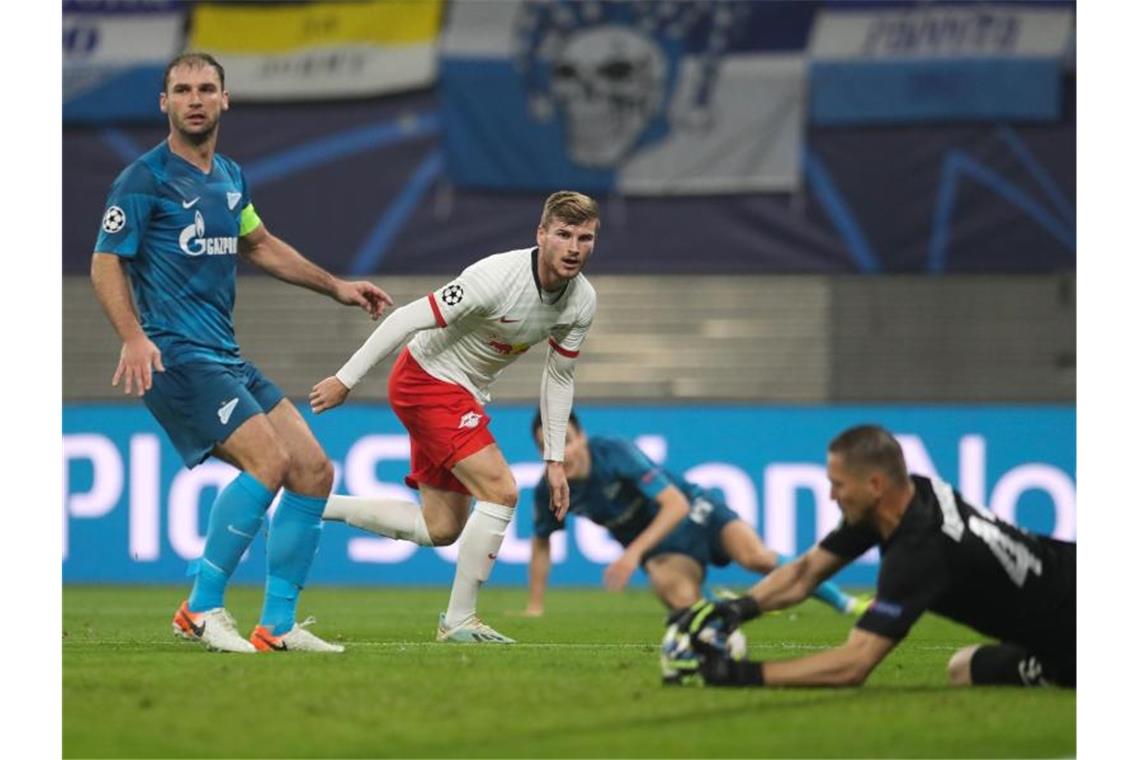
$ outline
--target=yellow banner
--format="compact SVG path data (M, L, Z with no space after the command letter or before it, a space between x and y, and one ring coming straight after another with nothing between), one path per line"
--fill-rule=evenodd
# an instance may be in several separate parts
M380 45L401 45L434 43L439 32L443 6L442 0L373 0L369 2L320 2L302 5L232 5L217 3L195 5L192 13L189 49L206 51L220 55L228 53L253 54L287 53L308 47L353 44Z

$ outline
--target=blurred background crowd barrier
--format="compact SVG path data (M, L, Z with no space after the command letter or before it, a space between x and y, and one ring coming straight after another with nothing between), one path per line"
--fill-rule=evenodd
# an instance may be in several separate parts
M377 0L366 2L64 2L63 370L67 538L63 577L72 580L177 580L174 566L195 547L215 488L233 473L219 465L194 487L139 402L121 404L110 384L119 345L92 295L86 272L108 188L123 167L164 138L168 129L157 104L165 62L184 50L208 50L224 64L233 105L222 121L219 149L242 164L267 227L337 274L371 277L403 304L439 285L485 254L531 245L542 201L551 191L570 187L598 197L604 223L587 273L599 292L599 315L578 365L577 405L592 430L639 437L678 472L739 472L712 483L771 541L790 551L809 546L829 505L814 470L799 481L771 470L778 462L817 466L829 436L845 425L874 418L933 448L927 459L908 447L912 468L936 472L1030 528L1075 537L1075 277L1076 75L1074 2L581 2ZM300 403L314 382L334 371L372 330L366 317L244 268L235 319L243 351ZM316 425L343 474L338 489L358 493L401 487L397 462L347 475L362 446L396 446L387 459L398 460L401 430L384 405L386 363L353 394L358 403ZM526 434L542 358L536 350L498 383L493 427L525 487L537 456ZM391 572L372 574L346 534L323 550L314 578L346 582L393 581ZM594 582L607 554L572 529L558 582ZM446 552L423 552L399 565L402 582L446 582ZM496 579L523 582L507 558ZM529 536L529 505L514 529ZM873 562L850 577L867 581Z

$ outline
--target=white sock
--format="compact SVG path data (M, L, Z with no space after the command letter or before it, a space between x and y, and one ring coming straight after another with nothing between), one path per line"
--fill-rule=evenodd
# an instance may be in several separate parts
M506 531L514 512L513 508L489 502L478 501L464 529L460 543L455 577L445 618L445 624L450 627L462 622L475 614L478 589L489 576Z
M323 515L323 520L340 521L369 532L395 539L411 541L421 546L433 546L424 518L422 508L413 502L391 499L335 495L329 496Z

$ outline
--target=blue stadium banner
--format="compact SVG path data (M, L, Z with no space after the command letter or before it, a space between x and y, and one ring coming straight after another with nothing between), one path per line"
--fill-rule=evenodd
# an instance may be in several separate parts
M951 4L863 8L834 6L817 14L810 42L810 119L816 125L955 120L1056 120L1061 116L1062 78L1072 56L1075 14L1070 6L1043 7L1012 4Z
M65 2L63 6L63 119L66 124L97 124L127 121L165 122L158 105L165 65L184 48L185 3L177 2Z
M885 425L899 436L912 471L940 476L957 487L967 498L1028 529L1070 540L1076 537L1075 468L1075 409L1067 406L845 406L823 407L705 406L626 407L582 405L577 411L588 433L627 437L668 469L718 493L779 552L793 554L806 550L837 523L839 512L830 499L824 464L827 442L843 428L871 420ZM65 582L183 583L187 562L200 556L210 503L237 471L213 459L187 471L164 434L141 405L65 405L63 410L64 492L63 578ZM387 406L356 404L318 417L305 414L336 467L336 492L415 499L402 482L410 457L407 435ZM340 524L328 524L312 574L312 583L363 584L448 584L453 576L456 548L427 549L372 536ZM491 583L524 586L533 524L533 487L544 469L529 433L533 408L491 407L492 427L521 488L520 508L506 535ZM567 529L552 538L553 585L599 585L604 567L619 555L619 547L591 522L571 517ZM234 574L237 582L260 582L264 577L264 536L256 540ZM879 560L873 551L838 575L840 583L872 585ZM735 567L711 570L710 583L749 584L755 577Z
M614 190L633 195L702 194L794 190L799 186L805 93L804 47L815 6L804 3L682 2L656 3L507 0L452 4L442 42L440 83L446 164L453 181L464 186L543 189L569 187L596 192Z

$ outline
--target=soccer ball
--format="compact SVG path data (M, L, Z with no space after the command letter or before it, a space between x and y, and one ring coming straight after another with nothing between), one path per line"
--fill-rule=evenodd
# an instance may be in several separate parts
M663 683L670 684L700 683L698 654L694 649L690 633L680 630L677 623L668 625L661 644L660 659ZM698 634L700 641L712 648L724 651L733 660L743 660L747 653L746 638L739 629L726 636L721 629L711 626L703 629Z

